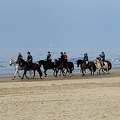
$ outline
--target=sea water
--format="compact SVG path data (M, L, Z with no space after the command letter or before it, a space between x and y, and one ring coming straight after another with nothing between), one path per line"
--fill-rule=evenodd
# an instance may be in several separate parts
M17 60L18 53L21 52L21 53L26 61L27 57L27 52L30 51L32 56L33 56L33 61L36 62L40 60L45 60L47 56L47 52L50 51L52 56L52 62L55 59L60 57L60 53L62 52L66 52L68 56L68 60L74 63L75 68L77 68L76 61L79 59L83 59L84 53L88 53L89 60L91 61L95 60L96 56L97 58L101 52L105 52L106 58L108 60L111 62L113 67L120 67L120 52L119 54L120 48L104 48L100 47L92 48L94 47L80 48L55 48L51 47L47 48L40 48L36 47L38 48L0 48L0 76L14 75L14 69L15 69L13 65L11 67L9 62L11 58L15 60Z

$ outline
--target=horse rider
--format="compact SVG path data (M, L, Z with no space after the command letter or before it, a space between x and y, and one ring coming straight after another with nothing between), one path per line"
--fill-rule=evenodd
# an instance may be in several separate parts
M101 59L100 61L102 66L104 66L105 58L105 53L103 51L100 55Z
M29 51L26 53L28 54L27 59L28 65L31 69L33 66L33 58Z
M101 53L102 61L105 62L105 53L103 52Z
M52 61L52 57L50 51L49 50L47 56L47 60L48 66Z
M88 55L89 54L85 53L83 59L86 64L87 68L88 66Z
M64 54L64 63L66 66L68 61L68 57L65 51Z
M16 64L17 62L19 65L20 67L20 65L19 60L23 59L23 57L21 53L19 51L18 56Z
M64 62L67 63L68 59L68 57L65 51L64 54Z
M60 54L61 54L60 58L60 62L64 65L65 61L64 55L62 51Z

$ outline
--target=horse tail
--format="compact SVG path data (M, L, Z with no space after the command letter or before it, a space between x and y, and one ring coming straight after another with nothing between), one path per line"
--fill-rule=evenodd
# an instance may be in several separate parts
M43 76L43 74L40 68L40 76Z
M79 67L79 65L78 61L76 61L77 63L77 67Z
M72 61L72 70L74 70L74 65Z
M108 69L109 71L112 67L112 66L111 62L108 62Z
M94 73L96 70L96 65L94 63Z
M108 70L112 69L112 65L110 61L106 60L105 62L107 62L108 66Z

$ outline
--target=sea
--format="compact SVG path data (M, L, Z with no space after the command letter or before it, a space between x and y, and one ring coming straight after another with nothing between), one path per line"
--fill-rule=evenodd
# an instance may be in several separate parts
M0 48L0 76L9 76L14 74L15 70L15 69L14 65L10 66L10 59L17 60L18 53L20 52L25 60L27 59L27 52L30 51L32 56L33 56L33 61L36 62L40 60L45 60L47 55L48 51L50 51L52 56L52 60L53 62L55 58L56 59L60 57L60 53L62 52L66 52L68 56L68 60L74 63L75 68L77 68L76 61L79 59L83 59L84 53L87 53L90 61L91 61L95 60L96 56L97 58L101 52L104 52L106 56L106 60L108 60L112 63L112 67L120 67L120 48L113 47L115 48L107 47L108 48L100 47L90 47L70 48L55 48L51 46L52 47L46 47L48 48L43 47L41 48L37 47L33 47L15 48Z

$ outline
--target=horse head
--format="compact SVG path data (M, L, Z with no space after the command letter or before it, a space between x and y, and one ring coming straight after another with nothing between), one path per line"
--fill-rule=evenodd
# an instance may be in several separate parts
M38 62L40 67L41 67L42 64L43 66L47 64L47 61L45 60L38 60L40 61L36 61Z
M10 67L11 65L16 63L16 61L14 61L11 57L10 62Z
M84 62L84 61L80 59L81 60L77 60L77 66L78 68L80 64L81 66Z
M76 64L77 62L77 67L79 67L79 63L77 59Z
M20 66L21 67L22 67L27 64L29 64L23 59L19 59L18 62Z

